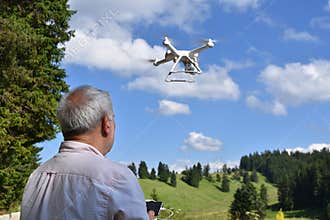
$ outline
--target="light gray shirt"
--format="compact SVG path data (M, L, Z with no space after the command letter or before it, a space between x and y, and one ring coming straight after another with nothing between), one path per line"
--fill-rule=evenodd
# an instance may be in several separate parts
M149 219L147 213L144 195L136 178L132 172L125 166L111 161L105 157L96 149L88 144L72 141L64 141L61 145L58 153L51 159L43 164L32 173L25 187L21 209L21 220L74 220L79 219L94 220L139 219Z

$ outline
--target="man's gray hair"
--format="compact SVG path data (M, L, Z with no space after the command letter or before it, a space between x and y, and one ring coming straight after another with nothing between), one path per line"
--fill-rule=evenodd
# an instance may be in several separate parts
M57 117L60 123L62 131L64 137L70 137L76 135L82 134L91 130L97 127L98 123L100 123L105 116L108 116L110 120L113 120L113 114L112 103L111 98L108 92L101 90L95 88L91 86L82 86L75 89L62 97L57 108Z

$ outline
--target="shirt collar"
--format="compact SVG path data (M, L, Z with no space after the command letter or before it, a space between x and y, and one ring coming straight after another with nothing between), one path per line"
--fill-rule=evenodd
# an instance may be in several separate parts
M104 158L104 155L97 149L91 145L82 142L74 141L63 141L60 146L59 152L82 151L87 151L95 153L95 154Z

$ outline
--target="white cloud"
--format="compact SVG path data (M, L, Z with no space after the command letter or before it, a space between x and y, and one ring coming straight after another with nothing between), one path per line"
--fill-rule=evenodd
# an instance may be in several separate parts
M310 153L314 151L320 151L325 148L329 150L330 150L330 144L322 143L315 143L310 145L306 148L301 147L289 148L285 150L289 152L290 153L295 152L297 151L305 153Z
M219 171L217 170L222 170L224 164L228 165L227 166L227 168L232 168L239 167L240 162L239 160L237 161L229 161L225 162L225 163L220 161L216 161L208 163L210 167L210 173L213 173Z
M233 70L239 70L249 68L253 66L255 64L252 61L248 60L242 62L226 59L224 59L223 61L224 63L225 68L224 66L224 68L229 72Z
M259 12L255 19L256 23L257 22L265 24L270 27L274 27L278 25L269 15L263 12Z
M189 105L172 101L168 100L162 100L160 101L159 102L159 107L158 112L162 115L168 115L185 114L190 114L191 112L189 106Z
M144 72L149 73L145 70L151 69L153 66L145 61L150 57L163 55L164 49L158 46L151 47L144 39L138 39L132 40L130 38L123 42L110 38L97 38L86 34L78 30L75 35L77 36L67 43L67 50L64 62L66 63L82 65L103 69L113 70L120 75L126 76L134 74L138 74Z
M220 140L206 136L201 133L195 132L191 132L187 135L189 136L184 140L184 144L183 148L184 150L188 149L192 149L200 151L219 151L221 148L223 144L224 143Z
M249 107L252 108L258 109L268 113L271 113L275 115L280 116L287 115L286 107L281 103L277 101L269 102L270 103L264 102L263 102L253 95L251 95L246 98L246 102Z
M160 93L166 96L177 97L187 97L203 99L220 99L237 100L240 94L239 87L228 75L227 71L225 69L215 65L211 65L208 70L200 75L195 76L196 83L164 83L164 78L168 72L168 68L163 68L161 73L145 76L139 77L132 81L128 83L128 89L153 91Z
M256 57L257 59L261 59L266 63L270 63L270 62L272 59L272 54L266 51L262 50L259 49L253 46L251 46L247 49L246 53L249 55L252 55Z
M330 101L330 60L312 60L309 64L293 63L289 63L282 67L274 65L269 65L260 73L259 80L266 85L266 90L273 95L276 100L285 105L296 105L309 102L318 101Z
M247 96L246 103L249 107L261 110L276 115L287 115L287 106L297 106L305 103L318 102L326 102L330 101L330 87L328 86L330 83L330 60L312 60L311 62L306 64L298 63L289 63L282 67L274 65L268 65L261 73L258 80L266 86L266 90L272 97L272 101L262 101L254 95Z
M77 14L72 17L72 24L76 27L82 27L87 25L85 24L91 21L97 22L102 17L112 17L113 11L117 14L112 18L122 25L131 25L143 22L145 24L158 23L164 25L176 25L184 30L188 29L197 23L205 20L209 14L209 3L205 0L184 0L180 1L170 0L160 0L156 1L144 0L135 1L125 0L110 0L112 1L104 0L93 1L85 0L78 1L70 1L70 5L72 9L77 10Z
M294 28L289 28L285 30L284 29L283 38L285 40L292 40L299 41L312 42L316 42L318 41L318 37L311 34L307 32L303 31L304 32L299 32L293 29Z
M313 27L321 28L322 29L330 29L330 16L325 16L323 17L316 17L311 19L310 24Z
M242 12L247 10L250 9L256 9L260 6L261 2L261 0L219 0L220 5L224 10L228 11L232 11L234 10Z
M185 160L179 159L181 160L178 160L174 163L170 165L169 164L169 169L172 170L176 171L176 172L180 173L186 169L187 168L192 166L193 164L194 163L190 160Z
M208 164L210 167L210 173L213 173L219 170L222 170L224 164L226 164L228 168L231 168L238 167L240 162L239 160L237 161L229 161L225 162L217 161L208 162L210 163L201 164L203 168L206 164ZM193 166L193 165L198 163L198 161L196 162L194 162L190 160L177 160L176 162L168 166L170 170L174 170L179 173L180 173L185 170L185 169Z
M194 27L195 28L197 23L200 23L206 19L210 14L210 10L209 1L205 0L183 0L179 1L175 0L162 0L167 7L163 16L159 17L157 21L164 25L175 25L186 31L191 32L195 32Z

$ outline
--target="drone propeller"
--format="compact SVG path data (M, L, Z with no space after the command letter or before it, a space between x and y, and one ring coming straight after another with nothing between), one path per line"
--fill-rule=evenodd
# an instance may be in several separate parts
M153 63L157 60L155 59L145 59L145 61L152 63Z
M162 34L161 36L161 40L164 40L166 38L170 41L172 45L178 44L177 43L177 41L171 38L171 36L170 38L168 34Z
M219 41L214 39L208 38L210 39L200 39L199 42L202 43L206 43L210 42L215 43Z

